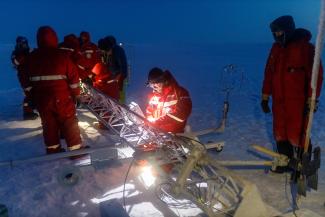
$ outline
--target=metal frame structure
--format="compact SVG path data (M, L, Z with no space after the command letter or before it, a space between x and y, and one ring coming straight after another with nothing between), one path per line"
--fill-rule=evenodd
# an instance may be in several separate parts
M137 159L146 159L158 172L160 183L156 186L162 194L172 196L174 200L183 199L188 199L193 204L203 210L204 213L210 217L223 216L239 216L243 217L268 216L266 209L262 201L256 186L233 174L222 166L207 153L207 146L199 141L198 136L215 132L221 132L224 130L228 108L228 102L224 105L223 118L219 127L198 132L188 132L176 135L169 133L163 132L155 128L143 117L126 106L121 104L114 99L87 85L83 85L84 94L81 99L82 103L108 128L127 142L135 151L133 156ZM171 164L175 165L170 173L166 172L162 169L162 165ZM219 147L222 142L211 145ZM149 146L150 151L147 151Z

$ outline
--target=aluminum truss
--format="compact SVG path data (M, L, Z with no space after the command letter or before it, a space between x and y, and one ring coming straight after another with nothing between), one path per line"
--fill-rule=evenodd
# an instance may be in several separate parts
M233 174L223 167L215 160L208 155L207 146L199 141L197 136L213 132L219 132L223 130L228 109L228 103L224 106L223 119L219 128L205 130L198 132L190 132L180 135L176 135L160 131L152 126L146 119L136 112L128 107L105 95L99 91L93 88L83 84L84 93L81 100L84 105L108 128L127 142L127 144L135 150L134 158L139 159L146 159L155 169L158 172L160 181L156 186L156 190L162 202L167 197L171 197L181 205L183 200L186 199L199 208L209 217L224 216L239 216L244 217L267 216L266 210L256 187L252 184ZM166 173L160 165L174 163L174 167L170 173Z

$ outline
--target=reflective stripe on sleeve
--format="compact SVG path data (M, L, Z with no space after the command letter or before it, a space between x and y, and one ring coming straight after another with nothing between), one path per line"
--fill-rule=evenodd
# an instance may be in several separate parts
M94 53L94 51L92 50L85 50L82 52L87 53Z
M173 115L168 113L167 116L168 116L173 119L179 122L183 122L185 121Z
M74 49L65 47L61 47L58 49L71 51L72 51L73 53Z
M75 145L68 147L70 151L76 150L81 148L81 144L76 144L78 145Z
M32 88L32 86L30 86L26 88L23 89L26 91L30 91Z
M62 80L67 79L67 76L65 75L48 75L44 76L36 76L30 77L30 81L43 81L58 80Z
M85 70L85 67L82 66L78 64L77 65L80 69Z
M167 107L177 104L178 101L176 100L171 100L173 101L164 102L164 107Z
M79 83L76 83L68 85L71 87L69 88L75 89L73 88L78 88L79 87Z
M16 66L20 65L19 61L15 58L14 59L14 63Z
M109 80L106 82L107 84L115 82L117 82L117 80L113 79L114 80Z

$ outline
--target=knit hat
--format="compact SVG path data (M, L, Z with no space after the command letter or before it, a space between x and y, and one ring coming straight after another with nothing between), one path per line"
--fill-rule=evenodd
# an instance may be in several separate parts
M150 71L149 71L147 84L152 83L158 83L166 81L166 79L165 72L161 69L157 67L152 68Z

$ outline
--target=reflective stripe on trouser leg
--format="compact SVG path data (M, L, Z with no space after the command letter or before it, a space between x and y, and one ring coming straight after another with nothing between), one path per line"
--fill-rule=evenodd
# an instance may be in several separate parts
M57 145L52 145L45 147L48 149L52 149L50 150L57 149L60 147L60 144L55 144Z
M70 146L68 147L70 151L77 150L81 148L83 146L81 144L77 144L77 145Z

